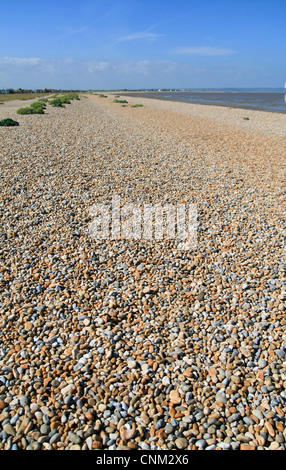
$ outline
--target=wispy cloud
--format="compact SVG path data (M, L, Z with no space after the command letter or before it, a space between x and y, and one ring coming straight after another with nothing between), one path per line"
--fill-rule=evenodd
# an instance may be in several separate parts
M18 67L18 66L22 67L23 66L37 66L42 62L42 58L33 58L35 57L30 58L10 57L5 57L1 58L0 56L0 64L3 65L9 65Z
M221 79L236 80L238 76L238 68L216 65L203 65L199 66L182 61L148 60L99 60L92 58L84 60L68 58L61 59L4 57L0 58L0 73L2 88L9 87L15 88L19 87L26 88L41 88L46 87L50 88L81 89L97 89L136 88L197 87L219 86ZM253 71L247 71L248 75ZM211 86L209 80L213 81Z
M211 56L223 56L233 54L237 52L233 50L226 48L211 47L205 46L202 46L198 47L180 47L173 50L172 53L179 55L192 55Z
M60 59L28 58L6 57L0 59L0 68L4 73L19 76L23 76L32 78L35 74L44 76L47 78L53 78L59 76L72 76L79 80L79 76L90 77L125 77L137 75L139 76L166 75L182 72L190 74L202 72L189 64L180 63L173 61L160 61L141 60L137 61L129 60L114 60L106 61L93 59L85 60L78 60L70 58Z
M115 6L107 11L102 15L98 17L90 23L82 26L65 26L61 25L56 28L57 30L62 32L63 33L59 36L59 40L60 39L84 33L89 30L92 30L94 26L95 26L101 23L106 19L111 16L118 11L119 7Z
M78 71L78 65L72 58L56 59L49 59L30 57L26 58L14 57L0 57L0 72L4 77L7 76L7 81L10 77L14 77L18 79L28 79L40 75L48 77L49 76L51 77L63 72L68 73L73 73L73 71Z
M63 27L61 26L57 27L57 30L62 31L62 35L61 33L60 38L66 38L74 35L83 33L90 29L92 26L92 24L88 24L80 27Z
M82 63L82 68L87 70L91 74L97 75L95 76L106 74L106 72L120 75L125 76L129 76L136 75L145 76L155 74L167 74L175 72L178 68L182 69L182 65L178 65L176 62L166 61L152 61L148 60L134 61L130 60L116 61L104 61L91 60Z
M130 41L136 40L139 39L147 39L153 41L160 37L166 36L164 34L160 34L154 33L147 31L141 31L143 32L138 32L133 34L121 37L117 39L117 42Z
M83 64L86 68L89 73L92 74L102 72L109 70L110 70L110 63L105 61L89 60Z
M110 45L112 46L122 42L136 41L139 40L146 40L150 42L152 42L156 40L161 37L165 36L165 34L160 33L156 33L149 31L154 27L152 27L147 30L137 32L127 35L119 37Z

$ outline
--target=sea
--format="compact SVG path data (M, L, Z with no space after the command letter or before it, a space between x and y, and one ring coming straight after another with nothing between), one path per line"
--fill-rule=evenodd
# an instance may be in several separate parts
M125 95L173 101L206 105L214 105L248 109L260 110L269 112L286 113L286 88L278 88L274 89L206 89L162 90L144 90L124 91Z

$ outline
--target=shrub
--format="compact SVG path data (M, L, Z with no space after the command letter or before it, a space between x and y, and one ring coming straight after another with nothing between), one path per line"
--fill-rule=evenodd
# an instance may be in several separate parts
M40 102L41 101L38 101L33 103L29 106L32 108L34 114L43 114L46 107L46 105L45 104Z
M54 107L64 107L63 103L60 98L57 98L53 99L50 101L48 102Z
M72 99L80 100L80 99L77 93L67 93L62 96L58 96L55 98L49 101L49 105L50 104L55 107L64 107L64 104L70 104Z
M67 93L65 96L69 99L71 100L76 99L76 100L80 100L79 95L78 97L78 93Z
M43 108L34 107L33 109L32 107L32 114L44 114L44 112Z
M8 127L9 126L19 126L19 123L16 121L12 119L8 118L5 119L0 121L0 126Z
M143 107L143 104L135 104L130 107L136 108L139 107Z
M102 98L107 98L107 96L103 94L99 94L99 97Z
M31 105L32 107L34 106L38 107L36 106L40 107L40 106L44 108L46 108L46 102L45 104L44 100L39 100L37 101L32 103Z
M24 107L22 108L21 108L17 110L17 114L23 115L28 114L33 114L33 109L30 107Z
M129 102L125 100L121 100L115 99L112 101L115 103L127 103Z
M40 102L35 102L31 104L30 107L21 108L17 110L17 113L20 114L24 115L25 114L44 114L44 112L45 104Z
M59 98L60 99L62 103L66 104L70 104L71 102L68 96L64 96Z

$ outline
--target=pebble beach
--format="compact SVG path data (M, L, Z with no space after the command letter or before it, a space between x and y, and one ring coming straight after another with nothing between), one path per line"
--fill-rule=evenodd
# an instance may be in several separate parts
M125 107L113 102L115 94L107 93L105 98L94 94L84 94L61 109L48 105L44 115L17 115L16 110L24 105L19 101L10 101L0 106L0 120L9 117L19 122L19 127L0 127L0 450L286 450L286 267L285 237L286 229L286 114L121 96L129 102ZM196 204L198 213L197 247L191 250L178 250L176 240L113 239L99 240L90 236L91 208L94 204L110 202L112 195L120 195L121 203L152 204ZM130 107L138 102L144 107Z

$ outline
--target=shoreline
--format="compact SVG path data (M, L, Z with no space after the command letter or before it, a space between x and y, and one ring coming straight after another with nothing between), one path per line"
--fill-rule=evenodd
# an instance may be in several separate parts
M194 104L199 104L205 106L212 106L227 107L237 109L235 108L241 109L246 111L249 110L253 110L267 112L277 114L286 114L286 103L285 106L285 110L277 111L269 110L253 105L237 105L229 103L204 103L193 101L186 101L178 99L174 97L170 98L171 97L158 96L158 92L153 92L157 95L152 97L152 92L145 91L139 92L131 92L125 91L121 92L122 96L137 97L142 97L148 99L156 99L164 101L172 101L181 103ZM228 93L232 93L236 94L242 92L236 91L215 91L215 93L221 93L221 94ZM192 91L189 93L214 93L213 91L201 91ZM264 93L258 91L256 92L248 92L251 93ZM280 93L286 94L281 92L270 92L273 93ZM118 93L114 92L114 94L120 94L118 91ZM171 93L176 93L175 91ZM177 92L180 93L180 91Z
M170 100L163 100L152 98L132 96L128 96L130 105L137 103L142 103L146 109L153 109L159 112L169 111L178 115L187 115L189 120L197 118L205 119L208 121L216 121L218 125L233 126L237 127L247 132L259 132L259 133L282 137L286 135L286 114L282 113L278 113L259 110L245 110L240 108L216 105L199 104L182 102ZM114 99L114 93L106 93L109 99ZM127 98L127 95L122 94L121 97ZM246 116L250 120L244 120ZM129 107L125 108L127 112Z

